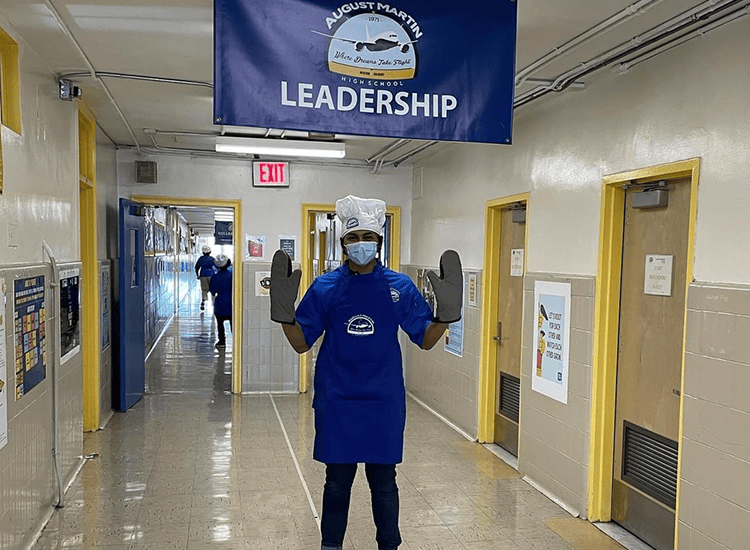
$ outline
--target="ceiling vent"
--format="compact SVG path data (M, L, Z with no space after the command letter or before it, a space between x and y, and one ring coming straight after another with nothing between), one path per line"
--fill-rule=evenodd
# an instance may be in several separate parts
M153 184L157 184L157 163L154 161L135 161L135 179L136 183Z

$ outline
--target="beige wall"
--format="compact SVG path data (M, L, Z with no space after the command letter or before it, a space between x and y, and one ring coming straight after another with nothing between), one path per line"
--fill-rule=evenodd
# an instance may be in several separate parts
M133 150L119 150L118 155L118 184L119 196L128 198L134 195L142 195L215 199L238 199L242 201L241 235L249 234L267 237L267 245L264 249L265 259L269 261L277 248L279 235L296 235L301 244L301 205L307 203L334 203L339 198L351 194L363 197L379 197L390 206L399 206L402 211L402 238L401 263L409 263L409 236L411 229L411 192L412 170L407 166L396 169L389 168L373 175L370 168L336 167L325 165L291 163L290 169L290 186L286 188L254 188L252 184L252 161L214 159L202 157L194 158L170 155L145 155L139 159L157 161L158 184L135 184L133 161L139 158Z
M553 495L586 515L592 351L593 295L598 265L602 177L611 174L693 158L701 158L693 277L707 285L742 284L743 292L733 294L734 312L697 314L691 304L687 341L687 381L703 372L702 387L685 396L682 486L680 505L680 550L722 548L745 549L750 516L746 496L736 492L746 486L749 439L747 405L736 406L736 388L746 385L747 357L740 330L749 327L750 302L744 298L750 279L750 225L746 222L750 204L750 118L747 106L747 91L750 87L750 18L744 18L617 75L604 70L584 91L553 94L515 112L513 147L447 143L432 148L429 156L418 163L423 167L423 195L412 203L411 265L432 265L445 248L458 250L465 270L481 270L483 265L486 201L529 192L526 263L527 274L554 273L554 280L573 276L586 281L587 292L574 298L571 313L577 328L571 335L571 385L568 405L561 405L530 391L529 374L532 365L528 348L524 351L519 469ZM435 362L431 375L444 380L457 370L472 368L473 358L466 358L460 366ZM705 379L709 372L717 376L709 399ZM450 421L460 420L462 413L446 413Z
M529 367L521 369L520 426L518 465L521 472L562 501L568 509L577 511L585 517L588 497L588 447L590 432L591 389L592 373L592 342L594 323L594 279L590 277L562 276L555 274L527 273L524 282L524 326L522 364L528 366L536 353L536 340L533 335L537 326L537 315L534 311L534 289L536 280L571 284L570 336L567 404L561 403L533 390Z
M299 356L287 342L280 324L270 321L270 298L266 296L256 296L256 272L270 272L271 266L270 261L252 260L243 262L243 311L242 328L243 332L242 369L242 385L243 393L258 392L297 392L299 388Z
M453 424L472 437L477 436L481 309L479 302L476 306L469 306L466 297L468 293L467 273L464 272L464 320L463 355L460 357L451 352L446 351L444 340L439 341L432 350L426 351L416 346L406 337L401 339L401 343L405 366L405 379L408 391L437 413L450 420ZM439 269L435 264L425 266L403 266L404 270L416 284L418 270L424 268L433 270L439 273ZM481 277L478 275L478 295L481 295Z
M59 397L60 471L65 484L71 479L80 463L83 452L82 360L79 352L61 365L56 377L52 367L53 352L51 270L42 250L43 240L50 246L59 264L80 268L79 224L78 103L61 101L53 75L14 33L13 28L0 16L0 24L19 44L22 127L21 135L1 126L4 190L0 198L0 277L5 277L8 288L5 314L10 323L6 331L7 368L4 392L8 392L8 443L0 453L0 548L16 550L33 534L56 501L57 491L52 458L54 438L52 377L58 379ZM12 280L38 273L44 274L47 288L46 311L48 317L47 340L48 363L45 380L16 402L13 389L14 365ZM99 145L97 153L97 214L99 218L98 257L104 261L112 251L112 235L116 236L116 228L108 214L117 205L114 148L105 143ZM101 366L101 406L103 423L111 412L111 367L109 356L104 351ZM9 224L17 232L18 246L8 246L7 232Z
M750 347L746 344L750 330L750 285L721 285L710 283L694 283L688 290L687 346L685 366L684 427L682 445L680 540L680 550L710 550L746 548L750 538L750 492L747 487L750 476L750 401L747 397L747 390L750 386Z

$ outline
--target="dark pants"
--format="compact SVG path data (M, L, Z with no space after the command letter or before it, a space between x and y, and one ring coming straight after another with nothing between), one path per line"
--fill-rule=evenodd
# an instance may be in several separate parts
M395 550L402 542L398 526L399 510L399 498L396 480L396 465L365 464L365 473L370 486L373 516L376 529L376 539L379 550ZM347 524L352 485L357 471L357 464L326 464L326 479L323 496L323 509L321 522L322 544L323 549L338 549L343 543Z
M230 326L230 330L232 329L232 325L231 316L223 316L215 315L217 320L218 332L218 341L222 343L226 342L225 341L225 331L224 322L229 321Z

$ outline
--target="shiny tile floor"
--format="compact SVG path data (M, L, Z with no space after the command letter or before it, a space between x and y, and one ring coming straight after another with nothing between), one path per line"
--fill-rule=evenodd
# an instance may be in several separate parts
M231 340L228 333L226 350L215 350L216 324L209 304L204 312L198 311L199 297L191 296L147 360L147 395L127 413L116 413L104 430L85 436L85 453L99 456L88 460L66 495L66 507L56 512L35 546L35 550L89 548L120 550L211 550L319 549L318 519L325 468L312 460L313 421L309 395L260 395L230 396ZM518 473L482 446L469 441L410 399L405 444L405 461L398 469L403 550L589 550L615 550L624 548L588 523L572 517L521 479ZM361 467L355 483L345 549L376 549L367 488Z

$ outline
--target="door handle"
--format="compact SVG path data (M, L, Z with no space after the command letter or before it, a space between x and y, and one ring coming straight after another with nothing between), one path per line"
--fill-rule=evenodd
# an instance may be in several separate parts
M494 340L499 344L497 345L502 345L502 322L498 322L497 325L497 335L493 337L493 341Z

